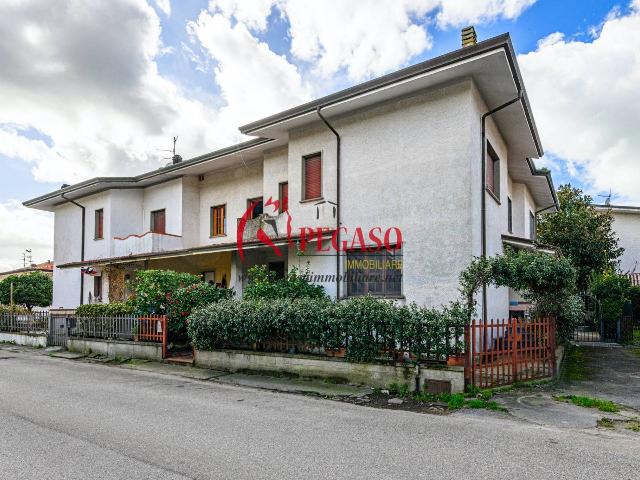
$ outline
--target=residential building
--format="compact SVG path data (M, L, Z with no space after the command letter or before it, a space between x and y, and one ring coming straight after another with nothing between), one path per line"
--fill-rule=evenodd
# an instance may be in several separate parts
M602 211L610 210L614 216L613 228L619 239L619 245L624 248L624 252L620 259L620 263L618 268L621 273L630 274L633 281L640 283L640 207L634 206L604 205L595 205L596 209Z
M33 272L37 271L45 273L49 276L53 276L53 271L54 267L53 262L49 261L40 263L8 271L0 272L0 281L7 277L11 275L19 275Z
M294 267L310 269L313 280L323 285L331 297L370 294L437 307L459 297L459 274L475 256L502 253L505 246L534 249L536 211L555 209L557 202L549 172L537 170L532 159L544 154L509 34L505 34L455 51L240 127L242 133L255 139L184 161L177 157L171 165L138 176L91 179L25 202L25 206L55 212L54 307L73 307L93 296L105 301L126 297L126 281L137 269L164 268L203 274L206 280L242 292L248 267L264 263L279 276ZM485 302L488 317L506 317L520 299L506 288L490 288ZM384 241L398 250L368 252ZM336 255L334 247L354 248Z

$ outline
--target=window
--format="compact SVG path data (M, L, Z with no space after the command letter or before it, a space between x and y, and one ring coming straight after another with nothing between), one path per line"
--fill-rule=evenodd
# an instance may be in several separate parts
M204 282L208 283L211 285L215 286L216 284L216 274L215 270L211 270L213 271L207 271L203 272L203 278Z
M286 278L285 277L285 263L283 262L269 262L268 265L268 270L270 273L273 272L274 278L277 280Z
M251 210L249 217L250 219L254 219L263 213L263 197L258 197L247 200L247 209Z
M224 205L217 206L211 207L211 237L226 235L226 206Z
M489 142L487 142L486 171L486 187L493 195L499 199L500 195L500 160L497 154Z
M104 221L103 209L96 209L95 212L94 236L95 240L103 239L103 219Z
M279 184L279 193L280 207L279 212L281 213L285 211L288 211L288 182L284 182Z
M154 233L165 234L166 232L166 220L165 211L163 208L162 210L152 211L151 214L150 230Z
M322 162L320 154L315 154L303 158L303 200L311 200L321 198L322 194L322 190L321 186L322 182Z
M102 277L100 276L94 276L93 279L94 279L93 294L95 299L101 298L102 294Z
M508 231L509 233L513 233L513 227L512 206L512 201L508 196L508 202L507 206L508 214Z
M534 213L531 210L529 213L529 237L531 240L535 240L536 236L536 221Z
M383 251L376 252L348 252L346 273L347 281L347 296L354 296L371 295L385 297L399 297L402 293L402 256L399 251L393 252Z

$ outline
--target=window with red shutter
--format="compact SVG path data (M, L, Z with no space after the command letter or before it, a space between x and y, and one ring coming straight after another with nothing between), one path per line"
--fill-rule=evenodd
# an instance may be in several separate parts
M319 198L322 196L322 190L321 186L322 182L322 163L321 156L318 154L304 158L303 167L304 186L303 199L308 200Z
M104 221L103 209L97 209L99 210L95 210L95 220L94 237L96 240L103 239L103 219Z
M280 213L285 212L283 211L288 211L288 183L286 182L282 182L284 183L280 183L280 190L279 194L280 198Z
M500 197L500 161L497 154L489 142L487 142L486 169L486 188L498 198Z
M166 234L166 221L165 210L151 211L151 224L150 226L151 232L155 233Z

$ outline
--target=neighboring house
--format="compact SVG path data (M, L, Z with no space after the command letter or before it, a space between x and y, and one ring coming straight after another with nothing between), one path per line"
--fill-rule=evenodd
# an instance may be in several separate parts
M595 205L597 210L611 210L614 218L613 228L619 239L619 245L624 248L624 253L620 259L619 270L621 273L630 274L633 281L640 283L640 207L632 206Z
M33 272L38 271L42 272L52 277L53 275L54 265L52 261L49 261L38 264L31 264L31 266L12 270L10 271L0 272L0 281L7 277L11 275L17 275L29 273Z
M536 211L555 209L557 202L549 173L537 170L530 159L544 154L509 35L505 34L378 78L241 127L240 132L257 138L185 161L177 157L171 165L139 176L91 179L25 202L25 206L55 212L54 307L74 307L91 296L113 301L126 296L125 282L137 269L164 268L203 274L206 280L241 291L250 265L265 264L279 276L294 267L309 265L314 280L323 285L330 296L344 297L368 293L437 307L459 297L459 274L475 256L483 254L483 219L486 226L486 255L501 253L505 245L533 249ZM401 242L401 250L394 253L356 251L338 256L330 250L333 241L360 246L357 230L360 226L368 248L376 244L374 237L388 233L388 243ZM491 289L487 296L488 317L506 317L519 298L505 288ZM314 238L301 255L300 250L310 228L322 230L319 252ZM239 246L235 228L249 207L249 217ZM261 230L284 253L279 257L260 236ZM483 135L483 114L506 103L510 104L486 118L486 139ZM269 198L287 205L281 214L268 204ZM290 217L293 242L286 242L287 222ZM336 282L336 271L344 281Z

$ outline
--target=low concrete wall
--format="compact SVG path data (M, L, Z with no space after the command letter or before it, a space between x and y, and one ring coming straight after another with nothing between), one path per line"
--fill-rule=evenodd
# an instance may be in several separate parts
M29 346L34 347L43 348L47 346L47 335L45 334L12 333L0 332L0 343L3 342L14 343L17 345Z
M67 347L69 351L84 353L97 353L112 358L118 357L123 358L136 358L154 360L162 360L162 345L157 343L143 342L133 342L95 339L68 338Z
M201 351L195 350L195 364L201 367L234 372L240 371L271 372L279 372L309 377L341 379L350 383L370 385L376 387L385 387L392 383L401 384L408 384L411 389L415 388L416 368L411 366L400 366L377 364L351 363L340 359L330 358L322 358L308 355L253 352L234 350ZM451 381L452 392L460 392L464 390L464 370L459 367L445 367L434 369L421 367L420 378L422 383L426 379L447 380Z

